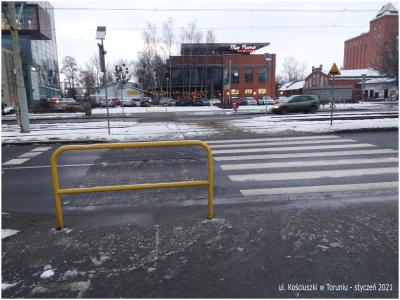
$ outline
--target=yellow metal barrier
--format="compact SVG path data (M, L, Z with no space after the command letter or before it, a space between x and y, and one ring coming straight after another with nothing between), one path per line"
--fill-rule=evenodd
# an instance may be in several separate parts
M168 106L166 105L158 104L160 105L147 105L146 108L146 118L147 116L148 108L151 107L164 107L166 108L166 115L168 115L168 111L167 110L168 110Z
M99 144L89 145L69 145L58 148L53 154L51 158L51 170L52 174L54 195L58 230L64 228L60 195L65 194L74 194L98 192L120 191L162 188L184 187L189 186L199 186L208 185L208 219L213 219L213 167L212 152L210 147L205 142L197 140L189 140L185 141L172 141L154 142L132 143ZM196 181L176 182L166 183L144 184L133 185L111 186L93 187L85 188L76 188L60 189L57 168L57 158L62 152L74 150L112 149L121 148L132 148L175 146L192 146L194 145L201 146L206 149L208 156L208 180Z

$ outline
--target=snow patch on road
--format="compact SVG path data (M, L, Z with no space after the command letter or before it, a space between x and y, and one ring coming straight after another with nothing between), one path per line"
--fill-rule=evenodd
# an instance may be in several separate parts
M1 233L2 239L3 239L16 234L19 232L20 232L20 230L6 229L2 229L2 235Z
M5 290L12 287L16 286L19 282L15 282L17 283L8 284L10 283L2 283L2 290Z
M51 270L47 270L43 272L40 276L41 279L46 279L52 277L54 275L54 271L50 269Z

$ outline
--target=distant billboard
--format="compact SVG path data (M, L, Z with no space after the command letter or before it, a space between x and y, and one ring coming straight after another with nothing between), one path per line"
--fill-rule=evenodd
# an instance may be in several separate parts
M230 89L231 75L231 61L227 61L223 66L223 88L224 90L228 90Z

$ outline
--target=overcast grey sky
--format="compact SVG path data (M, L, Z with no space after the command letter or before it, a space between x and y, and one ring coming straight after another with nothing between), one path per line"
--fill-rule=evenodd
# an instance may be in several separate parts
M284 57L293 56L299 61L306 63L310 72L312 66L323 64L325 68L329 68L334 62L339 66L343 66L343 57L344 41L369 30L369 22L388 1L379 2L373 1L318 1L314 2L298 1L287 2L279 1L237 1L233 0L195 1L157 1L148 0L144 1L68 1L50 1L55 9L55 19L59 61L65 56L70 55L76 58L80 66L94 53L98 53L97 42L95 38L96 27L100 25L107 26L107 33L105 41L106 61L114 61L120 58L131 59L136 59L137 53L142 47L142 30L133 28L145 28L147 21L155 22L160 29L162 24L169 16L175 20L176 34L180 34L180 28L195 19L199 28L213 28L218 42L233 43L269 42L270 46L266 48L262 52L277 53L277 73L281 72ZM220 8L255 9L251 12L215 11L140 11L128 10L124 11L68 10L62 10L56 8L80 8L82 7L113 8L150 8L154 9L169 8ZM374 10L366 12L294 12L276 11L272 12L258 11L262 8L267 9L355 10L353 9ZM251 26L278 27L290 27L288 28L272 28L216 29L221 28L253 27ZM332 26L336 27L306 28L300 28L310 26ZM391 3L398 9L397 1Z

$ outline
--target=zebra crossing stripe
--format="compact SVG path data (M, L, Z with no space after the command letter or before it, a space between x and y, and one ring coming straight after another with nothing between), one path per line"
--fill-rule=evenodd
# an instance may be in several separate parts
M233 181L246 181L250 180L255 181L267 181L290 180L310 179L323 178L334 178L343 177L362 176L366 175L389 174L393 174L398 173L398 167L392 167L390 168L377 168L361 169L339 170L314 171L310 172L295 172L256 174L234 175L229 175L229 178Z
M322 136L316 135L318 136L295 137L289 137L269 138L248 139L223 140L218 140L206 141L207 144L224 144L235 143L256 142L263 142L276 141L297 140L303 140L324 139L336 139L341 137L333 135Z
M341 192L363 190L361 191L367 190L390 189L395 189L399 187L399 182L380 182L378 183L366 183L358 184L336 185L307 186L303 187L287 187L279 188L259 189L255 189L241 190L242 196L252 196L273 195L296 194L314 193L335 192Z
M352 148L356 148L375 147L375 145L369 144L343 144L339 145L325 145L303 146L289 147L273 148L275 147L267 148L263 148L241 149L234 149L218 150L214 150L212 151L213 155L218 154L240 153L273 152L281 151L302 150L308 150L325 149ZM310 156L312 156L312 153L309 153Z
M368 164L385 163L398 162L398 157L391 157L389 158L384 158L362 159L333 160L305 161L283 162L266 163L244 164L221 165L222 170L236 170L253 169L276 168L302 167L305 166L309 167L316 166L346 165L359 164Z
M212 145L211 147L212 149L223 148L228 148L243 147L241 146L248 147L269 146L289 145L293 145L300 144L300 145L307 144L324 144L341 143L345 143L356 142L355 140L349 139L338 139L336 140L323 140L301 141L296 141L280 142L276 142L254 143L249 143L239 144L241 143L234 144Z
M371 150L344 151L324 152L302 153L276 154L249 155L241 156L226 156L214 157L214 161L239 161L256 160L267 159L291 158L314 157L323 157L342 156L346 156L380 154L394 154L399 152L391 149L373 149Z

